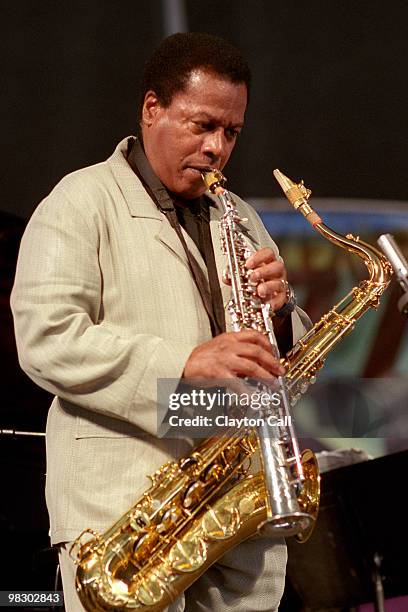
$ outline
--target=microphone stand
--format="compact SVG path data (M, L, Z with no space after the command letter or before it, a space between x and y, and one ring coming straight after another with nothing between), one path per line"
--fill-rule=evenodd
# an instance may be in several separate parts
M391 234L384 234L379 237L377 242L389 260L394 270L398 282L403 292L403 294L398 302L398 308L402 314L408 315L408 263L401 251L394 238Z

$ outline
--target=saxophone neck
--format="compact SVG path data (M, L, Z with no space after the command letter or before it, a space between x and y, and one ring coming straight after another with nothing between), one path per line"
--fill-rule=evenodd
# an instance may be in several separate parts
M321 218L312 207L308 201L311 194L311 190L306 188L302 180L298 185L276 168L273 173L288 200L296 210L300 212L321 235L333 243L349 252L355 253L364 261L369 273L369 277L368 282L386 288L391 279L392 273L392 267L388 260L378 249L371 245L360 240L358 236L356 237L351 234L344 236L336 232L324 224Z
M349 252L356 254L362 259L369 273L369 277L368 282L386 288L390 281L393 273L391 265L387 258L374 246L359 239L359 237L352 234L343 235L339 234L321 222L314 227L320 234L333 243Z

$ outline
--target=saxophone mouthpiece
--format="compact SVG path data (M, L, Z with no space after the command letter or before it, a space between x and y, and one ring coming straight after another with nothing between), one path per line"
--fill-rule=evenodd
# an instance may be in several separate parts
M294 208L303 214L303 215L313 226L323 223L320 217L313 209L307 201L311 194L311 190L305 187L303 181L298 184L293 181L285 175L278 169L275 169L273 173L275 177L282 189L285 195Z
M278 169L274 169L273 173L275 177L282 189L286 196L286 192L291 188L295 186L296 186L296 184Z
M202 178L207 188L211 193L216 194L223 190L226 180L220 170L210 168L205 170L203 169L201 173Z

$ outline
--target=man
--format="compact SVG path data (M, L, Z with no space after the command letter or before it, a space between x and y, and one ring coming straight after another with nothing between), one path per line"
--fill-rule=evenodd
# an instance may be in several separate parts
M147 485L145 477L165 462L188 451L188 441L155 438L157 379L254 377L266 378L284 373L280 364L271 354L269 341L257 331L224 332L223 305L229 298L231 288L220 280L225 261L219 247L218 222L222 213L217 202L206 197L200 170L210 167L222 169L228 161L243 125L250 80L249 68L239 52L223 40L205 34L179 34L165 39L146 67L139 114L141 140L124 139L106 162L78 171L64 178L35 211L23 239L12 300L21 366L35 382L56 395L47 422L47 503L50 515L52 544L60 546L60 558L67 611L83 609L73 587L74 566L67 553L70 543L85 527L103 531L132 505ZM286 555L285 543L257 538L243 543L238 550L229 552L185 594L186 610L276 610L283 590ZM288 302L286 272L276 248L253 210L237 198L238 211L248 218L248 238L256 252L247 262L260 297L277 313L273 325L283 347L305 331L298 314ZM184 610L184 595L170 609ZM204 290L196 277L204 277Z

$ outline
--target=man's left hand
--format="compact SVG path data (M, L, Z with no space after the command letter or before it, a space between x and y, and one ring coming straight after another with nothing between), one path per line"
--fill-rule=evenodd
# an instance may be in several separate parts
M257 283L257 293L263 302L269 303L273 312L280 310L287 301L287 276L284 264L276 259L274 252L270 248L264 247L249 257L245 264L247 268L251 270L250 280Z

